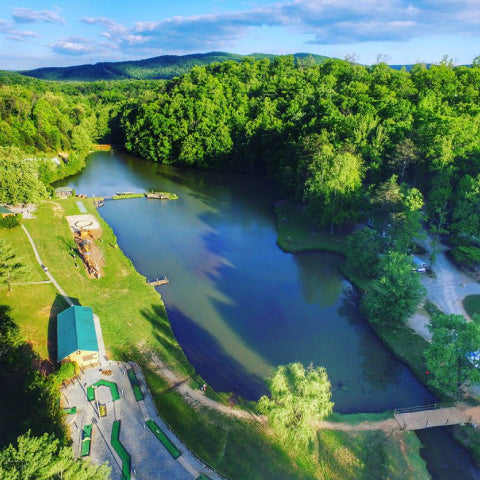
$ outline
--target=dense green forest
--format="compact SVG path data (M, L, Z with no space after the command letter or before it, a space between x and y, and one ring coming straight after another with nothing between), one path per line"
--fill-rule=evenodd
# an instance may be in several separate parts
M479 197L480 167L479 105L480 67L454 67L447 61L427 68L417 64L410 72L393 70L383 63L369 68L339 60L328 60L321 65L298 66L290 56L273 60L228 62L204 68L196 67L183 77L171 80L155 95L148 91L128 101L124 109L122 122L127 149L146 158L164 163L228 170L265 173L275 180L286 197L305 203L317 222L322 225L349 223L367 214L385 229L392 227L392 218L405 225L413 220L408 212L418 212L423 207L432 228L442 232L448 223L448 229L473 239L480 225Z
M300 62L288 56L255 60L248 58L192 68L189 73L169 81L121 81L81 83L46 82L6 72L0 74L0 146L19 148L23 155L16 153L17 162L34 161L45 184L80 169L92 143L97 141L124 144L127 150L149 159L163 163L264 174L275 180L286 198L304 203L312 218L320 225L332 227L368 218L381 230L392 229L398 233L396 241L403 244L420 220L426 220L435 233L456 233L454 254L456 261L480 260L480 252L475 245L480 224L479 103L480 67L455 67L447 61L432 66L416 65L409 71L393 69L382 63L369 67L332 59L316 64L310 57ZM56 163L50 160L61 151L69 155Z
M149 91L153 96L158 89L163 89L161 82L155 81L94 82L90 83L61 83L41 81L10 72L0 72L0 147L2 151L0 162L3 172L0 182L0 201L8 203L23 203L29 200L28 195L29 186L35 183L32 173L38 172L40 180L47 185L56 180L78 171L83 166L92 144L98 141L122 143L122 134L119 129L118 117L121 105L129 98L138 98L141 92ZM11 189L23 190L27 195L13 193ZM20 170L25 181L17 184ZM35 194L30 200L35 200Z
M193 54L181 56L171 55L166 55L134 61L112 62L104 62L67 67L46 67L20 72L24 75L46 80L79 81L114 80L137 79L168 79L185 74L195 66L206 66L215 62L236 61L243 61L247 56L224 52L210 52L203 54ZM298 63L306 62L322 63L327 57L312 54L298 53L293 55ZM248 58L258 60L264 58L274 59L276 55L257 53L249 55Z

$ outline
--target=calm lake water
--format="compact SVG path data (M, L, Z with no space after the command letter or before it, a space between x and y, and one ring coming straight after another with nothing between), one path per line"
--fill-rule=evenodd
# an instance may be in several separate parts
M106 202L99 211L117 235L119 245L140 272L151 279L167 274L171 284L160 288L175 335L190 361L211 386L218 390L236 392L251 400L266 392L264 379L276 365L297 361L326 367L331 381L336 412L379 411L434 402L434 398L383 345L359 314L351 287L338 272L340 257L329 253L307 252L293 255L282 252L276 245L277 234L272 204L279 197L272 185L257 178L238 176L161 166L121 152L100 152L92 155L81 173L59 183L75 187L78 193L108 196L120 191L144 192L150 189L177 193L181 199L174 201L136 199ZM471 457L442 430L434 429L420 434L425 447L422 451L434 480L475 480L479 478Z
M152 279L166 274L171 284L160 288L176 336L190 361L211 386L219 390L236 392L249 399L256 399L266 392L264 379L276 365L297 361L326 367L331 381L336 410L343 412L378 411L433 402L432 396L384 346L359 314L351 287L338 272L340 257L326 252L285 253L276 246L277 232L271 203L279 197L272 185L257 178L181 169L158 165L118 152L93 154L84 171L68 180L68 184L87 195L110 195L118 191L145 191L152 189L177 193L181 199L174 201L138 199L107 201L99 211L115 232L120 246L141 273Z

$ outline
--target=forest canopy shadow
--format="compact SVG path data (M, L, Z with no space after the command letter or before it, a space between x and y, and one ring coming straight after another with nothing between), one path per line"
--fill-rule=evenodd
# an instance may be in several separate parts
M188 360L194 367L197 373L203 378L217 391L229 391L232 384L236 386L233 391L248 400L258 400L259 394L267 394L266 382L261 378L250 373L230 356L213 336L177 309L169 309L169 315L175 335ZM163 341L158 336L157 341ZM251 386L246 388L245 384Z

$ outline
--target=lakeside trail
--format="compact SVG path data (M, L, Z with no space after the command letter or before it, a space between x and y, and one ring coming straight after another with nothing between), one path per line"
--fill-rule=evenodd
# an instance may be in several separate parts
M402 429L394 417L389 419L374 421L367 421L356 424L352 424L345 422L338 422L322 421L317 423L318 429L322 429L342 431L353 431L360 432L380 430L387 433Z
M150 360L149 365L152 370L166 380L170 387L182 395L183 398L190 404L195 407L203 406L217 411L224 414L246 420L252 420L258 422L265 423L266 419L264 416L256 415L241 409L228 406L218 402L208 397L201 390L193 389L188 383L188 377L180 377L174 372L159 358L157 354L153 352L149 352Z
M180 393L185 400L194 407L206 407L227 415L246 420L254 421L266 424L266 416L253 414L241 409L237 409L220 403L207 397L202 391L194 389L187 384L188 377L179 378L155 353L149 352L150 358L149 366L155 372L167 381L170 387ZM318 429L358 432L380 430L386 432L391 432L396 430L400 430L400 426L394 417L390 419L374 421L367 421L356 424L352 424L347 422L338 422L322 421L317 424Z

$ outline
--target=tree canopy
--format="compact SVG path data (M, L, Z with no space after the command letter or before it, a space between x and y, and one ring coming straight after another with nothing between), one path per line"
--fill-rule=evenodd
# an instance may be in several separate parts
M444 392L457 397L462 395L462 388L472 383L480 381L480 318L476 318L470 322L460 315L437 313L432 318L428 328L432 334L432 341L425 351L426 365L430 372L429 383Z
M16 446L10 445L0 452L0 478L14 480L109 480L110 468L106 466L94 466L89 461L75 460L73 450L68 446L62 446L59 441L50 435L45 434L40 437L31 436L30 432L19 437Z
M268 380L271 397L263 396L259 401L259 410L267 415L274 431L281 441L292 446L304 446L315 439L317 427L316 423L331 413L334 405L331 401L331 386L325 368L309 366L306 370L303 365L297 362L277 367Z
M381 257L377 271L377 277L369 282L361 302L361 309L371 321L378 324L395 326L398 322L404 322L409 316L413 314L425 291L417 273L413 271L411 257L398 252L391 252Z
M0 239L0 283L8 285L8 290L11 290L13 280L20 277L25 271L24 265L18 260L17 255L13 252L12 248L4 239Z

